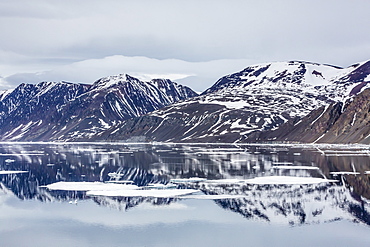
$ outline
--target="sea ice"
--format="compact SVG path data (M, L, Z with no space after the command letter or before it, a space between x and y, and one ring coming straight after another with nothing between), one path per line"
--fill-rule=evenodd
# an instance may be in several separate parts
M210 200L215 200L230 199L234 199L243 198L247 196L245 195L234 195L222 194L219 194L215 195L186 195L180 198L189 199L193 199Z
M100 182L57 182L55 183L44 186L50 190L55 190L76 191L88 191L95 190L108 191L115 190L135 190L140 188L136 185L128 184L106 183Z
M337 180L332 180L320 178L306 177L283 176L267 176L265 177L258 177L251 179L244 180L245 183L250 184L261 184L261 185L265 184L269 184L274 185L274 184L279 185L283 185L304 184L316 184L320 183L337 182Z
M0 175L14 174L23 173L28 173L28 171L13 171L7 170L9 171L0 171Z
M189 178L187 178L171 179L170 182L173 183L190 183L201 182L206 180L205 178L193 177Z
M357 175L361 173L357 172L352 172L344 171L340 171L338 172L330 172L330 174L337 175Z
M152 189L154 190L103 190L89 191L85 194L92 196L98 196L119 197L149 197L164 198L168 198L177 197L198 192L199 192L199 190L189 189L174 189L162 190L158 190Z
M271 168L276 169L285 169L290 170L288 169L293 170L318 170L319 168L320 167L308 166L289 166L281 165L279 166L274 166Z

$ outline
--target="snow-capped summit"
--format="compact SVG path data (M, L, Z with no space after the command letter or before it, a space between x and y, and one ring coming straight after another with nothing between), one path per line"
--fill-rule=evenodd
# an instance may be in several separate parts
M336 66L319 64L315 63L299 61L291 61L289 62L279 62L256 65L248 67L237 73L231 74L221 78L210 88L202 94L206 94L217 91L220 93L227 93L227 91L237 89L240 93L240 90L245 91L246 86L263 89L267 88L271 89L274 88L278 89L283 88L298 88L307 92L316 90L336 84L348 82L358 82L363 80L365 78L351 78L354 71L360 70L367 67L370 61L354 65L347 68L341 68Z
M142 83L139 79L129 76L131 75L125 74L117 74L119 75L114 75L101 78L94 82L91 89L93 90L112 87L112 86L116 86L120 84L130 83L133 84L138 84Z

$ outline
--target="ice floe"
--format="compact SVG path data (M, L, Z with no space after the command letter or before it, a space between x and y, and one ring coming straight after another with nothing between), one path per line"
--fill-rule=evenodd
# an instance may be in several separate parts
M273 162L273 165L293 165L293 163L291 162Z
M292 166L281 165L277 166L272 166L273 169L285 169L290 170L288 169L293 170L318 170L319 168L320 167L308 166Z
M206 179L205 178L193 177L189 177L191 178L187 178L171 179L170 182L173 183L193 183L206 181Z
M215 180L209 180L203 181L207 183L218 184L233 184L242 183L246 180L236 179L219 179Z
M12 171L8 170L10 171L0 171L0 175L14 174L23 173L28 173L28 171Z
M344 171L340 171L338 172L330 172L330 174L335 175L358 175L361 173L357 172L352 172Z
M41 186L41 187L45 187L49 189L50 190L56 190L73 191L77 191L108 190L135 190L141 188L136 185L129 184L125 184L107 183L100 182L57 182L45 186Z
M337 182L337 180L333 180L321 178L308 177L304 177L284 176L266 176L264 177L258 177L251 179L244 180L245 183L250 184L257 184L262 185L266 184L277 185L284 185L303 184L315 184L322 183Z
M174 189L178 186L176 184L168 183L169 184L153 183L155 184L152 183L148 184L149 185L143 187L143 189Z
M140 187L136 185L132 184L109 183L99 182L58 182L44 186L39 186L44 187L50 190L73 191L77 191L86 192L86 195L93 196L123 197L146 197L167 198L176 197L180 196L195 193L200 191L199 190L189 189L175 189L173 184L165 185L159 184L155 184L151 186Z
M147 197L166 198L170 198L177 197L194 193L199 192L199 190L189 189L169 189L167 190L110 190L88 191L86 194L90 196L98 196L119 197Z
M186 199L192 199L209 200L214 200L231 199L235 199L248 197L245 195L231 195L225 194L211 195L207 195L203 194L205 195L186 195L181 197L181 198Z

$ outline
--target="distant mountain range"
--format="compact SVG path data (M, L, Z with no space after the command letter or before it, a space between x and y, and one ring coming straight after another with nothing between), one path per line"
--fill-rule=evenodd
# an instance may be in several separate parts
M211 87L199 95L189 88L168 80L160 79L144 82L127 75L110 76L100 79L91 85L78 84L63 82L43 82L35 85L23 84L12 90L0 93L0 140L15 141L147 141L170 142L257 142L264 141L335 142L345 143L350 142L369 143L369 92L365 89L370 87L370 61L359 63L346 68L299 61L262 64L248 67L241 71L221 78Z

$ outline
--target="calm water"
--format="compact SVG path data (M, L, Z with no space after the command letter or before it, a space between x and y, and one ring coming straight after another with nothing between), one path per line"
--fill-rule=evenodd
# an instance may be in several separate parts
M166 145L50 144L0 144L0 171L21 170L29 173L0 175L0 246L370 246L370 173L370 146L296 146L272 145L268 146L214 145ZM84 192L68 191L51 191L41 186L60 181L108 181L112 172L123 174L121 180L130 180L142 187L150 183L168 183L171 178L201 177L210 180L225 181L220 183L206 183L183 184L178 187L199 189L196 199L137 197L89 197ZM242 183L230 183L222 179L236 179L241 180L270 176L312 177L334 179L338 182L304 185L257 185ZM202 195L240 195L244 197L213 200L207 199ZM280 165L317 167L319 169L277 169ZM335 174L331 172L355 172L359 174Z

